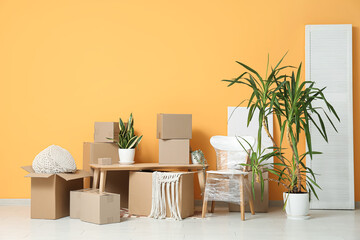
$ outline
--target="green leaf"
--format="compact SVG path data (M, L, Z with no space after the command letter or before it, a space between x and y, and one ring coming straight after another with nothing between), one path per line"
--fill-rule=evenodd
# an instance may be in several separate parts
M248 70L256 75L259 79L260 80L262 80L261 76L254 70L248 66L238 61L236 61L236 62Z
M238 77L232 80L221 80L225 82L230 82L230 84L228 84L228 88L229 87L236 83L241 83L239 80L246 74L248 73L246 72L243 73Z
M120 131L123 131L125 129L125 125L120 117L119 122L119 127Z

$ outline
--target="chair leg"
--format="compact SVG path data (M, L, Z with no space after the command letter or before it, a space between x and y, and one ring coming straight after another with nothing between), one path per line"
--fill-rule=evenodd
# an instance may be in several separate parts
M212 201L211 204L211 213L214 213L215 207L215 201Z
M205 217L207 210L207 199L206 201L205 196L203 196L203 200L202 213L202 218L206 218Z
M242 175L240 175L240 204L241 216L241 220L245 221L245 206L244 189L244 176Z
M206 191L206 183L205 184L203 194L202 198L203 197L202 215L202 218L206 218L205 217L207 210L207 206ZM206 174L206 182L208 181L208 174Z

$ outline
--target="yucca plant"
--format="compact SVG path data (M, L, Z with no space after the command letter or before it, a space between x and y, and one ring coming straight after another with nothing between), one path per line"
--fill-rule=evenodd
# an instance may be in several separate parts
M249 110L247 123L249 124L253 119L253 115L256 109L260 112L257 120L259 125L258 136L258 144L255 153L257 157L262 156L261 143L261 130L264 128L268 136L272 141L276 152L276 157L281 161L276 163L272 163L270 168L264 164L259 164L252 160L250 164L258 176L254 181L264 181L261 169L266 168L277 177L269 179L285 186L288 193L312 192L318 198L314 187L321 188L316 182L315 173L303 162L308 154L311 158L315 154L322 154L313 150L309 128L309 123L312 122L326 142L328 141L325 124L323 118L325 117L330 122L332 127L336 130L332 120L328 115L332 113L339 122L340 120L335 110L325 97L323 92L325 88L320 89L315 87L315 83L311 81L301 81L301 63L296 71L291 71L289 75L287 70L295 67L289 66L279 66L286 55L286 53L268 75L269 65L269 56L268 59L265 77L261 77L259 73L245 64L236 62L247 70L234 79L222 81L229 82L229 87L235 84L241 84L251 88L252 93L247 106ZM277 144L269 131L268 122L268 116L272 114L276 117L278 126L281 132L279 145ZM308 151L302 154L299 153L298 145L301 133L304 133L306 139ZM291 148L291 157L287 158L283 151L284 137ZM323 103L327 109L318 106Z
M134 119L131 112L129 119L127 123L124 123L120 117L119 122L119 127L120 131L118 137L118 139L110 139L115 141L118 145L120 149L129 149L136 148L142 139L143 136L136 136L134 133Z

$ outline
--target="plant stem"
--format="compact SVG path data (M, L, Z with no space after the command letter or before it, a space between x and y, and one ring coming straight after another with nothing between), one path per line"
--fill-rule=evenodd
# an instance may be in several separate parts
M301 192L301 182L302 180L301 175L300 166L298 162L298 160L295 153L294 148L295 147L292 142L291 139L289 130L290 129L288 128L292 126L287 125L286 127L287 133L287 139L292 151L294 160L295 160L294 163L296 168L297 186L297 191L300 192Z
M270 133L268 129L265 121L265 116L262 121L262 124L264 128L266 133L267 133L267 135L271 140L273 144L277 149L278 147L274 139ZM285 163L284 159L281 154L279 156L280 160L281 158L282 163L286 164ZM284 167L287 169L289 175L291 175L291 174L290 170L288 166Z
M290 188L284 183L278 180L273 179L271 178L267 178L269 179L264 179L270 181L275 182L282 185L289 191L290 191Z

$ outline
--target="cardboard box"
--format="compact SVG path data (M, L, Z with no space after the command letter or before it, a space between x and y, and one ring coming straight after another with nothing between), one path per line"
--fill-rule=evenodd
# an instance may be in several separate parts
M118 147L116 143L98 143L84 142L83 147L83 166L84 170L93 172L92 171L91 167L90 169L90 164L98 164L98 159L101 158L111 158L113 164L118 163L119 161Z
M84 188L83 187L83 178L91 176L91 174L82 170L78 170L74 173L67 173L49 174L35 173L31 166L27 166L23 167L29 174L24 177L31 177L31 218L36 219L56 219L69 216L70 210L70 191Z
M111 165L112 163L112 159L110 158L98 158L98 164L103 165Z
M99 194L98 191L85 191L81 193L80 219L83 221L98 224L103 224L116 223L120 222L120 195L106 192Z
M95 122L94 127L94 142L114 142L114 140L110 140L106 138L118 139L118 135L120 131L119 128L119 123L115 122Z
M268 212L269 204L269 194L268 181L264 181L264 186L263 201L261 201L261 188L260 183L255 183L254 188L255 186L255 197L254 204L255 212L258 213L263 213ZM229 204L229 211L232 212L239 212L240 210L240 205L236 204ZM268 172L264 172L263 174L263 178L266 179L268 178ZM251 190L251 173L248 178L249 182L249 186ZM248 203L245 208L246 212L250 212L250 209Z
M112 143L93 143L85 142L83 148L83 169L92 172L94 171L90 167L90 163L98 163L99 158L112 158L112 164L117 164L119 161L118 148L116 144ZM106 178L105 191L107 192L121 194L121 206L127 208L128 206L129 177L129 171L108 171ZM90 179L86 179L84 184L85 188L93 186Z
M70 218L77 219L81 218L80 217L81 198L81 194L86 191L94 191L93 189L89 188L85 189L83 189L72 191L70 193Z
M189 164L190 154L190 140L188 139L175 139L167 140L159 139L159 164Z
M152 172L130 172L129 189L129 213L136 215L147 216L151 213L152 199ZM190 172L186 172L180 177L179 190L179 204L181 217L184 218L194 215L194 173ZM167 207L167 217L171 216Z
M157 117L157 138L160 139L191 139L192 137L192 115L190 114L158 114Z
M120 203L121 207L126 208L128 207L128 203L129 185L129 171L108 171L106 177L105 192L120 194L121 196L121 201Z

